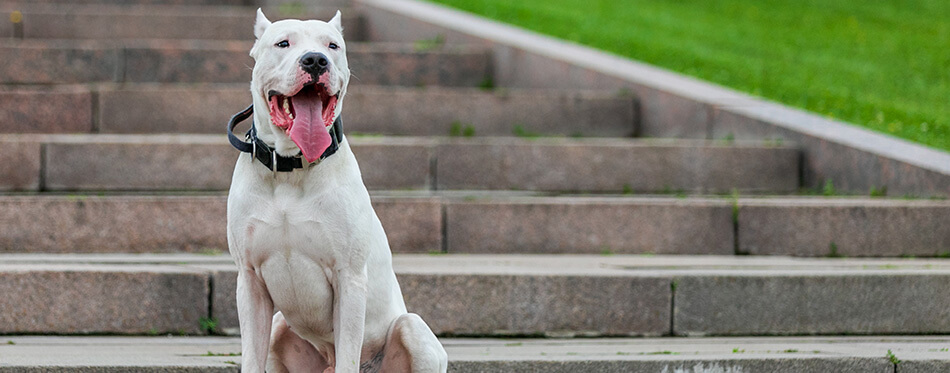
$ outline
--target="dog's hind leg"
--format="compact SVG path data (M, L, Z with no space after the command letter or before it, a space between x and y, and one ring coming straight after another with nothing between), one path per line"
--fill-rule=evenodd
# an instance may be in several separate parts
M417 314L407 313L397 318L393 323L388 334L379 372L392 373L406 372L419 373L444 373L447 369L447 355L441 344L428 326Z
M270 349L267 361L267 373L323 372L329 366L321 355L312 344L297 335L287 323L282 314L278 312L273 317Z

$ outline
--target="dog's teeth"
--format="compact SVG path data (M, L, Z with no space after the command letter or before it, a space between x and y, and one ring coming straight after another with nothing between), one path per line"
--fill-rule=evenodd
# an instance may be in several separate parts
M286 97L283 102L283 107L286 113L290 114L289 100Z

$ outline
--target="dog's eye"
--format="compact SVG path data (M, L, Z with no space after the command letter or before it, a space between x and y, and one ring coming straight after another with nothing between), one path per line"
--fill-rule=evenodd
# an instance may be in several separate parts
M339 48L337 44L333 43L331 43L327 46L331 49L335 50Z
M279 47L280 48L286 48L290 46L289 40L288 42L286 39L275 44L275 46Z

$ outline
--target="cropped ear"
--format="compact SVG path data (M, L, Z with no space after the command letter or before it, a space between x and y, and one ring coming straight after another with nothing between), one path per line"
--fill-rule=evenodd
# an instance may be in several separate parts
M257 11L257 15L255 24L254 29L254 34L257 39L261 38L265 31L271 24L271 23L266 17L263 13L260 7Z
M328 22L331 26L335 27L338 31L342 33L343 29L343 27L341 21L341 12L338 10L333 18Z

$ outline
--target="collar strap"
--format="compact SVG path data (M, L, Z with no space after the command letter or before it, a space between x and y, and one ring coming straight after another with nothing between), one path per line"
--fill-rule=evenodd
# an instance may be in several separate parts
M299 154L292 157L284 157L277 154L276 150L259 139L256 134L256 129L253 123L245 138L248 142L242 141L234 135L233 129L241 122L252 116L253 112L253 104L246 109L232 116L228 124L227 131L230 144L239 151L252 154L252 160L256 159L269 169L275 172L290 172L296 169L300 169L307 165ZM332 155L339 149L339 145L342 141L342 121L339 116L330 128L331 143L318 160L322 160Z

